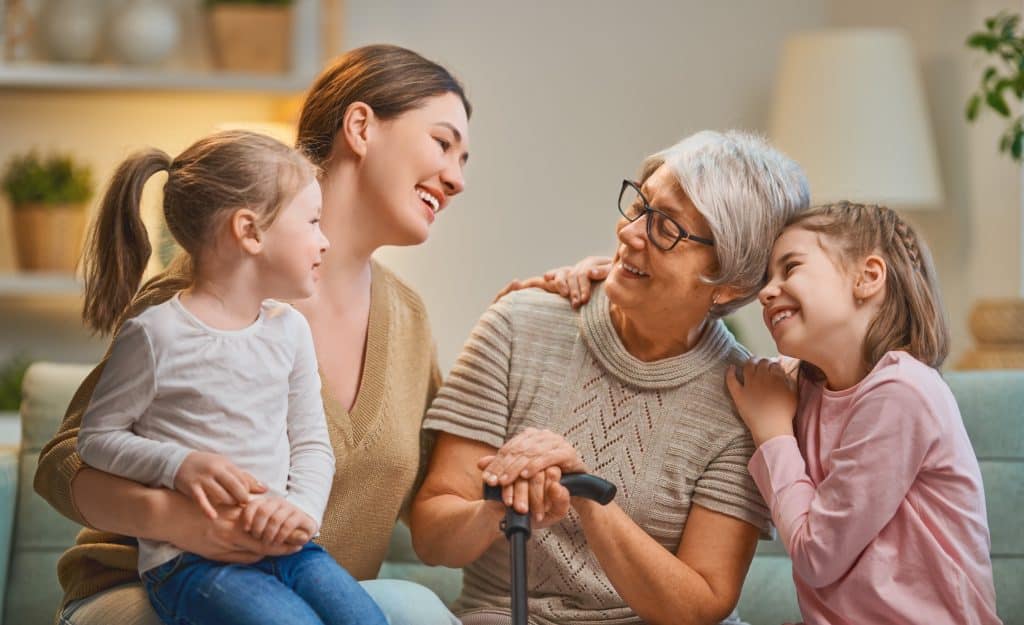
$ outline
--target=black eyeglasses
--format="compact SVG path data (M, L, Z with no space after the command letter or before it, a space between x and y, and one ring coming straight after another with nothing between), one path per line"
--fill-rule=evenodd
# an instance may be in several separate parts
M650 242L662 251L670 251L682 240L687 239L708 246L714 246L713 240L691 234L677 222L660 210L652 208L636 183L627 179L623 180L618 202L618 209L621 215L631 223L647 215L646 233Z

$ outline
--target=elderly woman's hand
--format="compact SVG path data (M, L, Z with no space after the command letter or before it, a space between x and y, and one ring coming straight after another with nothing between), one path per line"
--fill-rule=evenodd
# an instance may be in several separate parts
M523 280L516 279L509 283L499 292L494 301L513 291L529 288L541 288L552 293L557 293L570 300L571 305L576 308L589 301L592 282L601 281L607 277L613 265L613 259L599 256L588 256L572 266L565 266L547 271L543 276L530 278Z
M767 359L751 359L742 366L742 378L738 375L740 371L731 364L726 373L727 386L740 415L750 431L755 444L759 446L766 441L777 436L793 435L793 421L797 407L797 390L793 378L778 361Z
M539 472L528 479L519 479L502 488L503 500L506 506L511 506L521 514L529 513L532 517L532 529L542 529L560 522L568 513L571 503L568 490L559 483L563 473L556 465Z
M493 486L507 486L519 479L529 479L540 472L550 467L558 467L562 473L587 472L587 468L580 459L574 447L562 436L549 430L541 430L534 428L527 428L507 441L494 455L482 457L477 465L483 472L483 480Z

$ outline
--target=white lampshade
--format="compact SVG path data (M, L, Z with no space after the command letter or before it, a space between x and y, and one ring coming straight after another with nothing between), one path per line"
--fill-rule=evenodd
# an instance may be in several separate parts
M904 34L895 30L842 29L805 33L790 38L784 45L775 93L771 135L775 145L803 166L808 177L814 204L844 200L883 204L892 208L927 209L940 207L943 197L932 134L920 79L911 45Z

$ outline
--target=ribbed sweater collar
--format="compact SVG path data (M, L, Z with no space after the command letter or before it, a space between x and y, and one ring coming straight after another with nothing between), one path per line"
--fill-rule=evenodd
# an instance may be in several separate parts
M590 351L603 368L624 383L636 387L648 389L661 389L678 387L700 375L727 356L734 342L723 322L717 319L708 326L695 346L681 355L649 362L641 361L626 350L611 320L609 300L599 285L592 293L590 301L582 307L579 321L581 334Z

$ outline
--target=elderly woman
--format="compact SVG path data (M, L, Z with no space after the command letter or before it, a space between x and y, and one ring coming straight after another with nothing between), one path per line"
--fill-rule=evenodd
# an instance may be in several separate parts
M455 608L466 625L509 624L508 546L498 528L504 511L499 503L481 500L481 479L505 485L506 501L532 514L535 531L528 547L530 620L535 624L718 623L733 611L759 536L768 532L769 515L745 467L754 448L725 391L724 372L729 363L742 363L748 356L719 319L751 300L761 284L772 240L790 216L808 206L808 188L800 167L756 137L737 132L721 133L704 131L646 159L638 182L623 181L619 198L618 247L609 278L577 312L563 297L535 290L518 291L496 302L482 317L428 413L424 427L438 432L425 481L413 504L411 520L415 550L425 562L465 568L464 588ZM618 484L618 498L606 507L570 496L557 482L562 472L590 471Z

